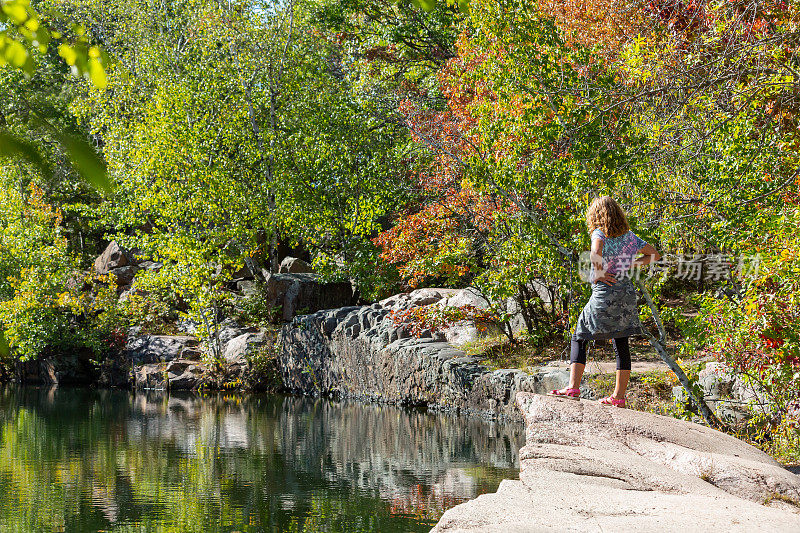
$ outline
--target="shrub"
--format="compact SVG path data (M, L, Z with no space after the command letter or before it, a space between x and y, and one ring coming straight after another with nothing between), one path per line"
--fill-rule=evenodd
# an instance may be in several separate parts
M0 237L0 324L10 345L12 358L24 361L44 356L70 355L75 352L89 350L98 357L120 347L124 342L125 320L117 303L116 282L111 276L95 279L84 277L74 255L69 251L67 239L62 235L62 217L60 211L43 202L43 191L32 185L25 195L10 189L0 189L0 219L4 223Z
M749 406L753 415L746 430L749 437L765 446L779 448L784 457L794 456L794 461L800 460L800 348L800 231L800 215L795 211L792 224L781 225L785 233L777 235L776 241L785 244L780 252L767 255L762 263L759 275L746 283L741 302L707 298L703 310L703 316L708 326L708 351L726 364L757 392Z
M438 333L461 321L473 322L479 331L484 331L490 327L499 325L499 319L492 311L480 309L471 305L467 305L456 307L433 305L415 307L405 310L392 312L391 317L396 327L407 327L412 335L419 336L424 332Z

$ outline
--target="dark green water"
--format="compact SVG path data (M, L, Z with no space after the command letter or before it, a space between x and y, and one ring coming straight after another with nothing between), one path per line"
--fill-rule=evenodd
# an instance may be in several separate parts
M525 439L521 427L373 405L279 396L185 396L72 389L0 388L0 531L11 531L427 531L448 507L496 489L501 479L518 477L517 451Z

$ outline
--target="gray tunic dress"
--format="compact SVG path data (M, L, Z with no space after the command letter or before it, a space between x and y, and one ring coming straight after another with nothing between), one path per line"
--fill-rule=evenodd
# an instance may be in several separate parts
M600 282L592 282L592 295L578 318L575 331L572 337L575 340L603 340L624 337L642 333L641 324L638 315L637 294L633 282L626 274L638 252L646 243L632 232L613 238L608 238L598 229L592 233L592 239L602 239L604 243L602 255L608 272L616 276L617 282L611 285Z

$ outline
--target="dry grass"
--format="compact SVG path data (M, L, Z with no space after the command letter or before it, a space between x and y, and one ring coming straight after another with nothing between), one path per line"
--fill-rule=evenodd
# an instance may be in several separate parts
M505 335L500 335L488 337L466 344L461 347L468 355L481 358L483 363L491 369L516 368L526 371L558 358L558 355L553 356L552 350L538 348L530 340L522 339L512 344Z
M768 506L771 503L777 501L785 503L800 508L800 502L788 496L776 493L774 493L766 498L762 505Z

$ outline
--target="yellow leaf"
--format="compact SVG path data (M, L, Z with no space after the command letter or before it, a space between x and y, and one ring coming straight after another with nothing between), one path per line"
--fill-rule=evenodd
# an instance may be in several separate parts
M104 70L98 59L94 58L89 61L88 66L89 73L92 81L97 88L101 89L105 89L107 86L107 78Z
M73 66L75 63L77 58L77 54L73 47L66 44L61 44L58 48L59 55L65 60L68 65Z
M12 65L19 68L23 67L26 63L28 59L28 55L27 51L23 45L16 41L10 40L5 49L5 60Z
M4 4L2 7L3 11L13 20L15 24L22 25L28 18L28 14L25 6L18 2L14 4Z

